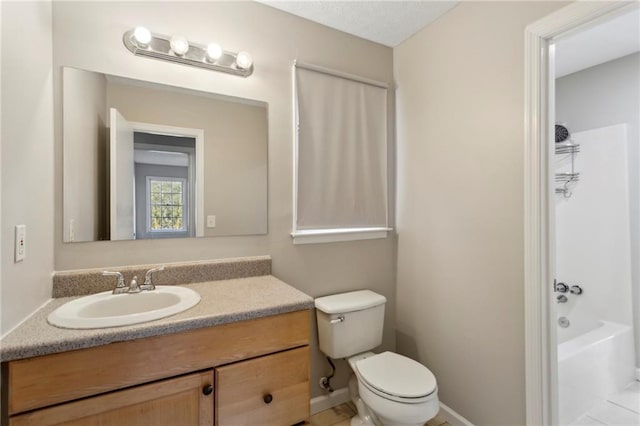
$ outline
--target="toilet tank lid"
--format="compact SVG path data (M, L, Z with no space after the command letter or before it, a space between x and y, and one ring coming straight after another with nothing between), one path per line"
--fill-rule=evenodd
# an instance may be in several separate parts
M376 293L370 290L360 290L351 292L338 294L317 298L315 300L315 307L322 312L329 314L348 313L374 307L386 303L386 298L382 295Z

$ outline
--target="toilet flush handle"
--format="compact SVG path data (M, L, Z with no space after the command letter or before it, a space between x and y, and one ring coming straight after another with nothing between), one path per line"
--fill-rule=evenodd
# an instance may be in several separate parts
M345 321L345 317L342 315L341 315L336 318L331 320L330 319L330 324L334 324L338 323L343 322Z

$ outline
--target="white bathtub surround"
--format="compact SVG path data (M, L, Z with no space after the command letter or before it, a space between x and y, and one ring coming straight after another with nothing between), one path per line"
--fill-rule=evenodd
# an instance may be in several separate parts
M575 168L580 174L580 180L575 186L571 198L565 199L560 195L556 196L556 278L569 286L579 284L585 292L580 295L567 294L568 303L556 305L558 314L567 317L573 323L576 316L584 319L612 321L632 325L631 285L630 224L627 155L627 125L621 124L572 134L573 142L580 143L580 150L575 159ZM557 171L565 171L567 166L566 157L557 155Z
M560 424L599 424L600 418L587 414L601 409L612 395L616 395L635 379L635 353L633 339L630 221L628 166L627 125L621 124L572 134L573 141L580 144L581 152L575 157L575 167L581 178L574 187L570 198L556 197L556 275L558 280L570 286L579 285L584 290L582 295L566 294L568 303L554 304L557 315L567 317L571 323L568 328L558 328L558 375ZM568 160L565 156L556 156L556 171L566 171Z

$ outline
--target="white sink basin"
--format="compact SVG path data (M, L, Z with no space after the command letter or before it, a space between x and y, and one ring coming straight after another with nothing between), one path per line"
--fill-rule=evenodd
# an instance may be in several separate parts
M73 300L59 307L48 316L48 322L56 327L76 329L91 329L130 325L160 319L186 310L196 305L200 300L200 294L188 288L177 286L156 286L155 290L132 294L128 293L113 295L111 291L94 294Z

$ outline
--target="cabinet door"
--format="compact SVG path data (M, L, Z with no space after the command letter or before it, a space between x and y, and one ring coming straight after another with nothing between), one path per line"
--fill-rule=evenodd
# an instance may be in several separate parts
M309 346L299 348L269 355L216 368L216 422L217 426L266 425L282 426L295 424L308 419L310 407L309 372L310 357Z
M197 373L131 388L35 411L10 418L10 426L35 425L41 426L54 425L98 425L102 426L143 425L185 425L203 425L212 426L214 417L213 376L213 369L206 372Z

